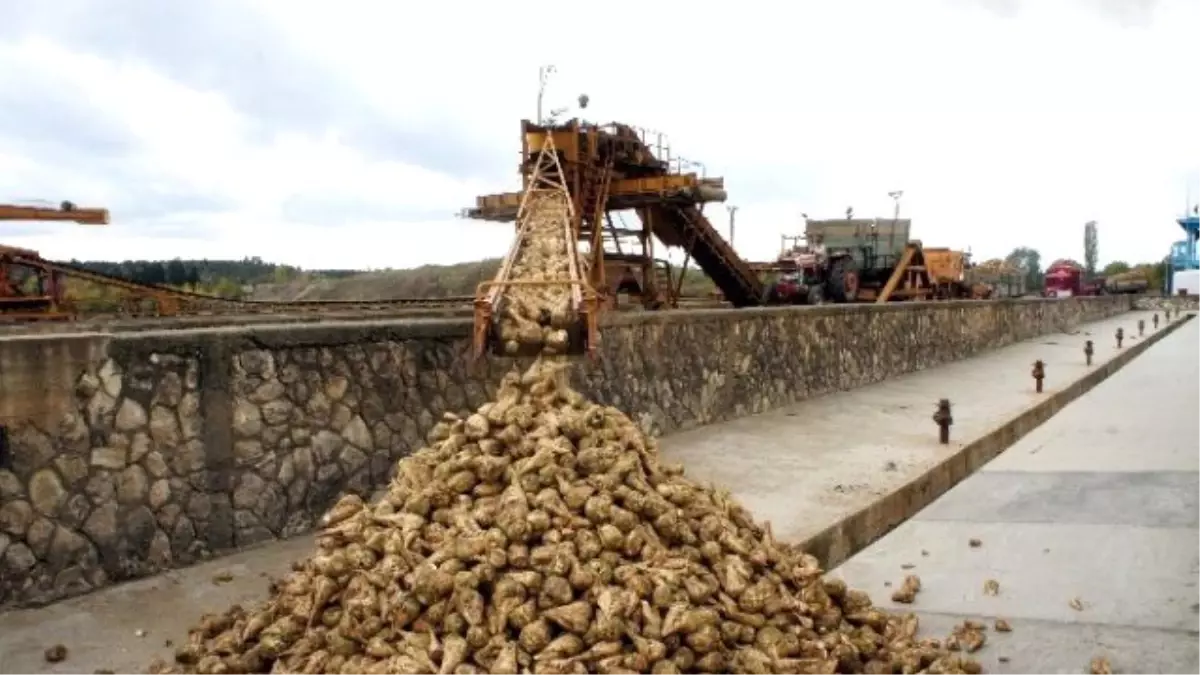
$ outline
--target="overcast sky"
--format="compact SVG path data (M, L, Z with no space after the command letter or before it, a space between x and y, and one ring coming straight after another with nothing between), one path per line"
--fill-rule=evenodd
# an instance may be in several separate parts
M547 6L544 2L410 3L387 0L208 0L182 3L133 0L0 0L0 201L68 200L112 209L114 224L106 229L60 224L0 223L0 241L59 258L238 258L251 255L307 267L404 267L503 255L512 227L454 218L478 194L518 188L519 119L535 116L538 65L553 62L559 69L547 92L547 107L571 104L581 92L590 95L589 120L617 120L667 133L675 153L703 162L709 174L725 176L731 204L739 205L735 245L747 257L764 260L777 254L780 233L797 231L801 215L836 217L851 205L860 216L891 216L890 190L904 189L901 209L925 244L972 248L978 259L1003 255L1018 245L1035 246L1045 258L1082 257L1083 222L1098 220L1101 261L1159 259L1182 233L1172 220L1183 210L1190 181L1193 199L1200 197L1200 56L1200 0L811 0L724 3L636 2ZM716 204L708 209L720 230L728 228L725 210Z

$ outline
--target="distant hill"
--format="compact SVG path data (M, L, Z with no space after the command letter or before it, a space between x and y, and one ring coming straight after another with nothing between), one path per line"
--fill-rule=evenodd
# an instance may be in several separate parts
M336 276L315 272L302 272L293 279L282 283L264 283L255 285L251 298L258 300L283 301L310 300L366 300L411 297L440 297L474 295L479 283L492 279L499 269L500 259L494 258L480 261L460 263L452 265L429 265L410 269L363 272L349 272L338 270Z
M222 280L240 286L290 278L301 272L298 268L266 262L257 257L249 257L239 260L180 259L166 260L89 261L71 260L67 264L140 283L178 285L213 285Z
M332 278L323 274L305 272L285 283L266 283L256 285L251 296L255 300L282 301L311 300L366 300L411 297L441 297L474 295L480 283L494 278L502 260L494 258L480 261L460 263L452 265L430 265L411 269L362 272ZM708 277L698 270L690 268L682 290L684 295L691 297L707 296L715 289Z
M474 295L480 283L494 278L502 261L498 258L444 265L428 265L410 269L369 271L346 269L303 270L294 267L269 263L256 257L240 260L135 260L119 262L71 260L70 264L137 282L175 286L228 297L247 297L251 299L269 301L328 300L372 300L413 297L441 297ZM715 288L704 274L691 267L682 289L685 296L706 296ZM75 284L77 297L97 295L111 301L104 289L91 289L89 284Z

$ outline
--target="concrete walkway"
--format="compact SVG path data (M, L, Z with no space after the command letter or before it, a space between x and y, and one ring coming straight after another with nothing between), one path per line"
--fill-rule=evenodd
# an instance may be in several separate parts
M941 637L966 617L991 623L998 616L1012 624L1011 633L987 632L988 645L977 653L987 672L1031 673L1086 672L1092 658L1107 657L1115 673L1200 673L1197 643L1200 624L1197 583L1200 572L1198 521L1200 439L1200 325L1192 320L898 528L832 572L872 594L880 605L899 607L889 599L905 574L919 574L923 588L911 607L921 617L923 633ZM999 583L999 595L985 595L984 584L989 578Z
M762 414L673 434L661 441L666 458L683 463L691 477L726 487L760 519L771 521L775 535L787 541L801 541L903 486L955 452L1089 373L1082 348L1089 338L1094 344L1094 365L1103 364L1118 354L1114 335L1118 326L1124 329L1126 349L1137 343L1137 321L1144 320L1147 337L1152 331L1152 312L1136 312L1077 327L1073 333L1048 335L976 357L847 392L830 395ZM954 419L950 446L937 445L937 428L932 419L938 399L951 399ZM1041 358L1045 364L1044 394L1036 394L1031 373L1033 362Z
M1150 331L1152 312L1132 312L1117 318L1081 326L1070 333L1046 336L974 358L851 391L823 397L754 417L704 427L663 438L661 445L665 457L683 463L692 477L727 487L760 519L770 521L777 536L794 542L807 538L913 480L965 445L989 432L1085 374L1083 341L1093 339L1097 366L1117 354L1113 335L1118 326L1135 342L1139 317ZM308 537L298 537L38 609L0 614L0 672L84 672L99 668L125 672L141 670L156 657L170 657L165 640L180 641L202 613L262 598L268 575L281 575L291 561L309 554L312 544ZM952 444L937 445L937 430L931 419L937 399L945 397L954 401ZM1029 369L1037 358L1046 362L1046 394L1035 394ZM42 660L43 649L61 642L72 654L66 661L51 665Z

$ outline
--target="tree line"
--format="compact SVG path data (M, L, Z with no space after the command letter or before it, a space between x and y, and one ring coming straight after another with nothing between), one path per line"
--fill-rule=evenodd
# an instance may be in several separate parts
M294 266L266 262L260 257L255 256L234 260L191 259L102 261L72 259L67 263L74 267L140 284L167 286L230 298L241 298L247 290L262 284L284 284L300 278L320 278L339 279L361 274L361 270L343 269L319 269L306 271ZM106 294L88 284L72 283L75 296L103 303Z
M300 274L300 268L265 262L258 256L235 260L181 259L159 260L91 261L70 260L68 264L105 275L117 277L137 283L179 286L214 283L223 278L240 285L274 282L281 277L290 277Z

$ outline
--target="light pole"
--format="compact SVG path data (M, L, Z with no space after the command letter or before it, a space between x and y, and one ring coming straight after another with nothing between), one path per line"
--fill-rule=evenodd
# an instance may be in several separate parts
M733 247L735 230L735 219L736 213L739 207L735 205L727 205L726 207L729 214L729 238L730 246Z
M539 87L537 99L537 118L539 126L543 121L543 100L546 87L549 78L556 70L555 65L544 65L539 68Z
M888 193L889 197L893 198L894 204L893 226L889 238L889 243L894 247L896 243L895 240L899 214L900 212L900 200L903 195L903 190L896 190ZM908 242L902 242L903 245Z
M888 193L888 196L894 200L894 222L898 220L900 209L900 200L904 194L903 190L896 190Z

